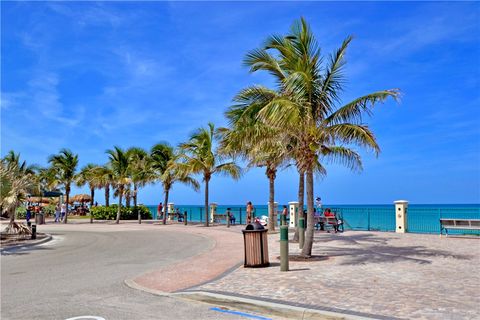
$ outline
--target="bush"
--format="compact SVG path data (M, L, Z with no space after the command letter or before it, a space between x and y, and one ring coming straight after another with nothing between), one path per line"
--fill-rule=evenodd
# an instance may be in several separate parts
M26 208L25 206L21 206L17 208L15 213L16 215L16 219L20 219L19 220L27 218L26 217Z
M138 219L138 212L140 211L142 219L153 219L150 211L147 207L143 206L138 206L136 207L122 207L121 210L120 220L134 220ZM112 205L108 207L102 206L92 207L89 212L92 214L94 219L99 220L116 220L118 205Z

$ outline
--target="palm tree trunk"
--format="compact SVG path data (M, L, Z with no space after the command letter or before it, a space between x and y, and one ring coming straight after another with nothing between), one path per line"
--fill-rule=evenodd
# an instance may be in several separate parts
M165 194L164 203L163 210L164 208L163 219L163 223L165 226L167 219L168 205L169 191L169 187L165 187L164 185Z
M299 182L298 193L299 213L299 217L303 217L304 200L305 176L304 172L303 171L299 171ZM296 227L293 239L294 243L299 241L299 234L298 221L296 221L297 229Z
M90 186L91 199L90 204L90 206L91 208L94 204L95 188L96 187Z
M138 187L135 183L134 185L134 190L133 197L134 207L137 207L137 197Z
M130 206L131 201L130 186L128 186L127 191L128 191L125 196L126 206L128 209Z
M109 203L110 191L110 186L108 183L105 187L105 206L108 207L109 207Z
M93 187L90 188L91 194L90 211L90 223L93 223L93 219L92 208L94 204L94 200L95 188Z
M65 189L66 195L66 210L65 215L64 224L67 224L68 211L69 207L69 199L70 187L68 184Z
M11 209L9 213L10 223L11 226L14 223L15 219L15 209Z
M122 185L119 189L119 199L117 213L116 224L120 224L119 223L121 212L122 201L123 191L123 187Z
M274 200L275 188L274 184L276 176L275 173L276 169L272 168L266 170L268 170L269 186L269 211L268 216L269 214L268 225L268 229L269 231L273 231L275 230L274 211Z
M307 204L307 226L305 239L304 246L301 253L301 256L306 257L310 257L312 252L313 241L314 235L314 213L313 215L314 207L314 199L313 192L314 194L313 185L313 170L311 166L306 170L306 182Z
M209 194L209 179L205 179L205 226L208 227L209 227L209 212L208 208Z

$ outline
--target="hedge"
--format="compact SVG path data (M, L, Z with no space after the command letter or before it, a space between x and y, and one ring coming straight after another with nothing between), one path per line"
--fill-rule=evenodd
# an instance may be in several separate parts
M123 207L122 205L120 219L123 220L134 220L138 219L138 212L140 211L142 219L153 219L150 211L147 207L143 206L131 207ZM90 212L93 216L94 219L99 220L115 220L117 215L118 205L112 205L108 207L102 206L98 206L90 208Z

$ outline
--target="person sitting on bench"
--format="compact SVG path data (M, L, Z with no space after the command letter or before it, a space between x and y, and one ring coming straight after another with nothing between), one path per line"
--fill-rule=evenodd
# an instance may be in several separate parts
M235 220L236 220L234 215L232 214L230 210L231 210L231 208L227 208L227 217L229 220L231 225L235 225Z
M327 218L334 218L335 220L335 222L329 222L327 223L333 225L335 232L338 232L338 226L336 217L335 213L331 212L331 210L332 209L328 208L324 211L324 217ZM328 222L328 219L327 220Z

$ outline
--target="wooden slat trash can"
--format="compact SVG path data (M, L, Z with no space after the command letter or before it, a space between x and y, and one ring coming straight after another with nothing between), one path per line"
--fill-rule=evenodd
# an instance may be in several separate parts
M256 222L247 225L245 229L246 230L242 230L244 238L244 248L245 258L244 267L265 267L269 266L268 244L267 237L268 230L263 227L260 223Z

